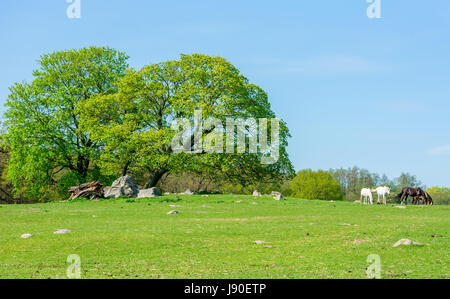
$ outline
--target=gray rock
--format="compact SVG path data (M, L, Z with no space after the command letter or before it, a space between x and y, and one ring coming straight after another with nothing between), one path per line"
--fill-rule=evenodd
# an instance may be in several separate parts
M275 196L275 200L280 201L285 200L284 196L280 193L276 194L274 194Z
M397 247L403 245L408 246L412 245L421 246L422 244L412 241L408 239L402 239L400 240L392 246L395 247Z
M125 196L133 198L137 197L139 193L139 188L137 184L134 180L134 179L129 176L119 177L116 181L114 181L111 187L106 187L104 188L105 194L105 198L117 198L121 196Z
M259 191L255 190L253 193L253 196L256 197L262 197L262 195Z
M140 190L137 196L139 198L151 198L161 196L161 193L159 189L155 187L153 188L142 190Z
M261 245L264 244L271 244L271 242L261 241L262 240L258 240L254 242L256 243L255 244Z
M20 237L23 239L27 239L33 237L33 235L31 234L24 234Z
M73 232L70 230L66 229L63 229L59 230L53 233L56 234L67 234Z
M189 195L195 195L196 193L192 191L189 189L188 189L182 194Z
M397 206L394 208L401 209L405 209L408 207L404 206Z
M173 211L171 211L167 214L170 215L174 215L179 214L179 212L175 210Z

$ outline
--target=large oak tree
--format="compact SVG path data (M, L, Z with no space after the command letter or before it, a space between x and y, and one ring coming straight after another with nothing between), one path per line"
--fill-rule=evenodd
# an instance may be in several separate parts
M101 164L103 169L112 174L121 172L123 175L130 172L136 176L144 170L147 178L146 187L155 186L164 174L190 171L195 173L225 176L231 181L246 183L262 180L273 180L292 175L293 169L286 152L287 140L289 132L285 123L280 120L279 157L277 163L266 165L261 163L264 153L249 153L248 149L243 153L213 153L192 148L197 154L174 153L170 143L175 134L171 126L174 119L185 118L193 125L195 111L201 111L204 121L213 118L220 121L225 125L227 118L239 119L271 119L275 117L265 92L242 75L237 68L223 58L196 54L182 56L179 60L160 63L147 66L138 71L130 70L117 85L118 92L90 98L78 105L84 130L89 131L92 139L102 145ZM215 128L204 125L203 138ZM195 145L194 128L188 138L192 140L191 145Z

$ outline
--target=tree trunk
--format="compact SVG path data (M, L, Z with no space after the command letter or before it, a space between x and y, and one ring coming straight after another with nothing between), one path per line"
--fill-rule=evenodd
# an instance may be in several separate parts
M130 165L130 164L131 163L127 162L122 169L122 175L121 175L122 177L127 175L128 169Z
M156 186L159 181L163 176L163 175L167 173L167 170L157 170L159 171L154 171L150 176L145 186L145 189L151 188Z
M79 186L71 187L68 192L72 194L71 195L70 199L83 198L87 198L91 199L96 198L103 198L104 196L104 192L102 184L101 184L97 182L90 182L92 183L83 184Z

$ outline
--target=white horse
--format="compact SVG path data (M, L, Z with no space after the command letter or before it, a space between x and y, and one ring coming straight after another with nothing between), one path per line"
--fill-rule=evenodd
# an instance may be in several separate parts
M377 187L375 191L377 192L378 198L378 203L380 203L380 199L382 196L383 200L383 204L386 205L387 203L386 198L386 194L390 195L390 191L391 191L389 187L385 187L386 186L382 187Z
M361 190L361 205L363 202L363 196L364 198L364 204L369 204L373 205L373 201L372 190L367 188L365 188Z

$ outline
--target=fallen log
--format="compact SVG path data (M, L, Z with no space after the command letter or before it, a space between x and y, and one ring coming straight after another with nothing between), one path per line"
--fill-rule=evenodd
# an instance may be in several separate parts
M95 199L96 198L104 198L104 194L103 185L98 182L93 182L89 183L83 184L79 186L75 186L70 188L69 191L71 194L70 200L81 198Z

